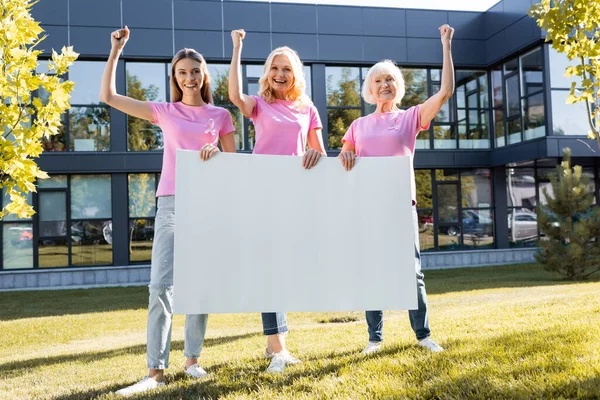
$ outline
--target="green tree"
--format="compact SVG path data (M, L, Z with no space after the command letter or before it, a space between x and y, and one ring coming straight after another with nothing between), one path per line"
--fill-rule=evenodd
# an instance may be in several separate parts
M600 208L592 206L594 195L587 178L583 175L581 166L570 167L570 149L565 149L563 162L556 167L556 175L550 177L554 197L548 194L548 190L544 187L543 192L548 205L538 205L537 209L539 229L545 237L538 242L540 249L536 256L537 261L541 263L545 269L559 274L570 280L583 279L600 270Z
M69 67L78 56L71 47L63 47L60 55L54 50L48 66L49 72L56 74L37 73L38 57L42 50L34 50L47 36L38 37L44 31L31 16L30 11L35 2L28 0L0 0L0 7L2 18L0 25L0 101L0 120L4 130L0 138L0 188L5 190L10 200L0 211L0 219L9 214L14 214L21 218L29 218L34 212L33 207L26 202L27 193L36 191L35 180L48 178L47 174L38 167L35 160L43 151L42 140L58 133L61 125L61 116L69 107L70 93L74 86L73 82L61 80L59 76L67 73ZM35 96L37 91L42 89L49 95L42 98Z
M153 124L149 121L129 116L128 117L128 147L130 150L143 151L149 151L162 148L162 132L158 126ZM128 96L141 101L153 101L157 100L159 88L152 84L146 87L143 86L142 83L136 75L132 75L126 72L127 92Z
M570 93L567 99L567 104L585 101L587 107L588 121L591 129L587 136L591 139L597 139L600 148L600 106L593 111L591 105L600 101L600 2L596 0L543 0L530 8L529 14L546 33L546 41L552 41L552 48L565 55L574 64L566 68L564 75L579 79L572 82ZM582 88L581 92L575 89Z
M234 124L236 140L236 145L241 149L241 143L243 127L243 119L241 118L241 114L239 110L231 101L228 94L228 80L229 68L224 71L219 73L212 77L213 82L211 83L213 92L213 100L215 105L225 107L230 113ZM249 134L249 138L254 138L254 131L252 130Z

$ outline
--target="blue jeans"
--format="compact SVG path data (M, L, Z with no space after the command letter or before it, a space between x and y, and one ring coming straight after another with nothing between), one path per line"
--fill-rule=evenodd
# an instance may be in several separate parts
M284 333L288 331L285 313L262 313L261 316L262 317L263 331L264 335L270 335Z
M155 230L152 250L151 271L151 276L149 288L149 300L147 338L147 366L151 369L168 369L173 309L173 270L174 248L175 200L174 196L164 196L158 198L158 203L155 221ZM185 326L185 334L184 355L188 358L198 358L202 349L208 318L208 314L198 314L194 315L186 315Z
M427 299L424 280L424 276L421 270L421 264L419 244L418 218L416 206L412 206L413 225L415 238L415 256L414 260L416 273L418 308L417 310L409 310L409 317L412 329L415 333L418 340L424 339L430 336L430 332L428 320ZM369 341L374 342L381 342L383 339L383 311L378 310L376 311L366 311L366 318L368 326Z

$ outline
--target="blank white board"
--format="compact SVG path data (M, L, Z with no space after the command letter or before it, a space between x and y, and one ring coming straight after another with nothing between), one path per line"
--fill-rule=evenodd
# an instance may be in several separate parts
M345 171L337 158L322 158L312 170L305 170L301 165L301 157L219 153L206 163L198 159L198 152L178 150L176 170L174 289L174 312L180 314L257 312L289 312L404 309L417 309L414 236L411 207L410 158L403 157L358 158L353 171Z

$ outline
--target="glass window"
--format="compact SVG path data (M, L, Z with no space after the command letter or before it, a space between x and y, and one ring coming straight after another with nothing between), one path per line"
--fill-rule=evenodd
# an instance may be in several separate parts
M49 267L64 267L68 266L68 260L69 250L66 237L65 239L40 239L38 243L38 264L40 268Z
M494 109L494 129L496 140L496 146L499 147L505 146L506 144L504 125L504 113L502 109Z
M515 208L508 210L508 215L507 219L508 225L509 241L510 247L530 247L535 246L538 238L537 215L534 208Z
M247 78L261 78L264 72L264 65L246 65L246 74Z
M84 61L76 61L69 67L69 80L75 82L74 90L70 93L71 97L70 105L93 105L100 104L99 99L99 83L102 77L106 62Z
M308 97L312 99L312 78L311 67L306 65L303 66L303 70L305 77L306 86L305 88L305 92Z
M543 64L541 47L521 57L522 83L522 95L525 96L541 91L543 88Z
M508 136L508 144L519 143L521 140L521 122L520 118L514 118L516 119L512 119L507 122Z
M516 58L509 61L505 64L504 65L504 71L505 75L507 75L518 70L518 59Z
M355 106L360 107L361 101L359 79L359 68L349 67L326 67L327 83L327 106Z
M552 113L553 135L586 135L590 128L588 122L588 116L585 102L580 102L572 104L566 104L566 100L569 95L569 91L556 90L552 90Z
M72 261L72 265L108 265L112 264L112 221L101 221L95 220L93 221L76 221L71 224Z
M415 170L414 173L416 189L416 201L419 208L433 208L431 172L428 168L423 170Z
M483 210L462 210L462 222L463 248L478 248L493 247L494 242L493 231L493 226L494 228L492 210L488 209Z
M78 219L101 218L111 218L112 214L111 193L111 175L74 175L71 179L71 219Z
M461 184L462 206L464 208L490 208L492 203L491 173L489 169L484 169L480 169L461 171L461 176L460 180Z
M401 107L406 108L421 104L426 101L428 97L427 76L427 71L424 69L402 69L402 72L405 84L405 94L401 102Z
M127 95L138 100L158 102L165 102L167 98L167 85L166 81L167 77L166 66L164 63L144 63L128 62L126 65L126 75ZM163 148L163 143L162 132L160 128L149 121L128 116L128 150L133 151L142 151L159 150Z
M213 97L214 105L225 106L233 105L229 98L228 91L229 65L225 64L208 64L208 68L210 75L210 81Z
M502 69L494 69L491 76L492 80L492 87L493 93L494 107L500 107L503 103L502 79Z
M514 75L506 79L507 106L507 116L509 117L514 116L519 114L520 103L519 99L520 99L518 86L519 84L518 75Z
M53 175L49 177L51 178L40 180L38 183L38 188L42 189L55 188L67 188L67 176L65 175Z
M347 109L336 108L332 109L328 109L328 145L330 149L342 148L342 139L350 125L353 121L361 116L361 112L360 109Z
M426 131L422 131L417 134L415 145L415 149L428 149L431 147L430 144L430 132L431 131L427 130Z
M128 177L129 218L138 218L155 217L156 207L156 196L155 192L156 184L156 174L130 174Z
M564 76L567 67L576 65L577 62L575 60L569 61L566 55L559 53L554 49L549 45L549 58L550 74L551 88L571 88L571 82L575 82L576 78L572 77L568 77Z
M26 221L31 220L30 218L26 219L21 219L16 216L17 215L11 214L3 217L3 219L0 219L0 222L5 221ZM7 194L7 190L5 186L2 189L2 208L6 207L9 203L10 202L10 198ZM32 205L32 193L30 192L26 194L25 193L26 200L27 205Z
M454 117L452 113L453 107L453 98L450 98L442 107L436 116L435 119L436 122L449 122L454 121ZM440 89L440 84L434 83L432 86L433 93L437 93Z
M507 168L507 201L509 207L524 207L535 208L537 203L536 198L536 190L534 170L533 168Z
M33 268L33 228L31 223L4 223L2 226L2 241L3 269L12 269Z
M135 219L129 221L130 237L130 247L129 251L130 257L130 262L147 262L151 260L152 247L154 231L154 220L139 219Z
M70 149L74 151L110 151L110 110L106 107L72 107L69 111L70 141Z
M529 97L524 99L523 100L524 132L524 139L527 140L545 136L545 127L544 104L543 92Z
M420 251L426 251L434 249L434 241L433 218L433 214L432 210L423 210L419 209L418 212L419 236Z
M456 138L456 130L454 126L450 125L433 125L434 149L454 149L457 147Z
M51 192L41 191L38 196L39 208L39 233L40 237L52 237L67 236L67 220L66 193L62 191L60 192Z

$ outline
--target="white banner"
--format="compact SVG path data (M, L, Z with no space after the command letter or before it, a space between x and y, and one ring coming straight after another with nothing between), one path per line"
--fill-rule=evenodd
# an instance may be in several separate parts
M358 158L353 171L346 172L337 158L324 158L310 171L301 167L301 157L219 153L206 163L198 160L198 152L178 150L177 154L174 287L174 311L179 314L296 311L396 310L417 308L416 280L414 262L414 236L411 210L410 161L408 157Z

